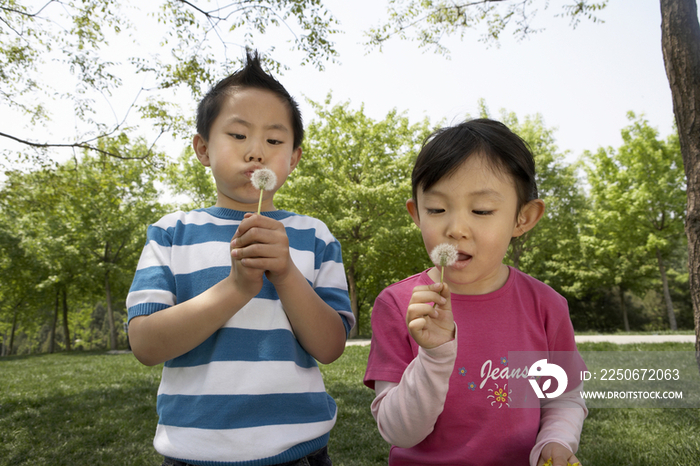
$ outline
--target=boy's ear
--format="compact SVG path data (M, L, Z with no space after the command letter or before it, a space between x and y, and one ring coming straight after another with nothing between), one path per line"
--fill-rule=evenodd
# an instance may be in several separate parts
M210 166L210 160L208 154L208 144L200 134L196 134L193 138L193 148L197 157L201 163L205 166Z
M407 209L415 224L420 228L420 221L417 204L415 200L411 198L406 201L406 205Z
M535 227L535 226L542 217L545 211L545 203L540 199L536 199L531 201L530 201L522 207L517 219L517 222L514 228L512 236L517 237L521 236Z
M293 151L290 161L290 168L289 173L290 173L295 169L299 162L302 156L302 149L303 148L299 147Z

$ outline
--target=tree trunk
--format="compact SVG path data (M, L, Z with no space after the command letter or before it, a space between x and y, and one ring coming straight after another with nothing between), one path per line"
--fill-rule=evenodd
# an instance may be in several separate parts
M351 330L349 334L349 338L352 338L358 335L359 331L360 318L359 314L355 273L356 254L353 254L347 275L348 281L348 288L351 305L351 309L355 318L355 326Z
M656 247L656 254L660 273L662 281L664 299L666 304L669 321L670 329L676 331L677 327L673 305L671 298L665 267L663 261L660 250Z
M6 355L9 356L12 354L17 324L17 320L20 306L21 302L15 306L10 336L9 344Z
M105 288L106 296L107 312L109 324L110 334L110 350L117 350L117 334L114 319L112 304L110 283L109 280L109 274L108 270L105 274Z
M71 342L69 332L68 317L67 294L65 287L62 290L63 317L63 335L64 335L66 351L71 351Z
M621 284L619 287L619 296L621 309L623 320L625 332L630 332L630 328L628 318L625 300L624 293L625 295L625 289Z
M700 36L700 25L698 21L696 0L660 0L661 13L662 47L665 67L671 90L675 117L678 129L680 143L687 183L687 206L686 233L688 240L688 261L690 292L693 304L696 341L696 360L700 371L700 113Z
M49 340L49 353L53 353L55 348L56 327L58 319L59 309L59 290L60 289L56 288L56 294L55 305L54 316L51 328Z

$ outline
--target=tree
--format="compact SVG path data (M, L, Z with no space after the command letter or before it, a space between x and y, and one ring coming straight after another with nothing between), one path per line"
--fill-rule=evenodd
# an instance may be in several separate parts
M205 168L195 155L191 144L182 152L177 160L167 166L163 179L172 194L176 196L186 196L191 201L180 207L184 210L190 210L212 206L217 202L217 192L215 183L210 171Z
M45 279L45 271L37 259L30 254L22 247L21 232L15 230L6 215L6 207L3 201L4 193L0 193L0 326L1 332L4 336L1 355L11 355L15 349L15 344L18 328L22 327L31 331L35 331L41 319L41 297L36 291L36 286Z
M700 113L700 25L698 21L696 0L661 0L662 30L662 48L665 67L671 89L674 110L687 184L687 213L685 227L688 243L688 259L690 288L693 304L696 340L696 359L700 370Z
M534 156L537 170L536 178L539 198L543 199L546 206L545 213L535 229L513 243L510 252L510 259L515 267L543 281L567 296L578 296L585 286L581 266L581 254L579 243L582 219L588 208L587 201L580 187L575 166L567 164L564 160L565 155L559 152L554 136L554 130L546 127L541 115L526 116L522 122L515 114L503 111L499 119L527 143ZM490 117L483 106L481 116Z
M162 0L158 2L125 2L113 0L0 0L0 102L26 116L31 126L23 135L0 132L0 136L40 150L41 161L46 158L46 149L65 147L88 149L117 157L133 157L105 149L96 143L101 139L135 131L128 121L129 113L138 113L143 121L152 121L155 141L162 135L185 131L191 126L173 101L173 93L186 92L195 97L220 77L238 67L241 48L255 45L270 27L285 27L289 32L291 48L301 54L301 62L323 69L324 63L337 55L330 37L335 32L336 21L323 6L321 0L238 0L221 5L209 0ZM69 140L49 141L30 137L36 124L48 122L50 103L56 97L65 102L69 112L79 119L78 135ZM160 44L159 54L142 46L131 32L136 29L146 30L148 42ZM115 116L111 122L95 110L100 105ZM135 87L128 77L139 75L142 88ZM283 65L269 57L268 62L279 71ZM127 57L114 56L119 49L128 50ZM271 57L275 52L273 46L265 54Z
M622 130L623 145L616 151L611 148L598 150L595 154L587 154L591 165L588 170L588 180L591 187L593 210L590 223L594 232L589 243L593 248L600 264L613 272L612 278L618 280L621 302L624 314L624 289L639 288L640 280L645 277L644 271L654 264L662 285L664 299L667 309L669 327L673 330L677 329L667 274L668 265L676 251L683 247L683 220L685 216L685 189L682 168L682 162L676 136L671 136L667 142L659 140L657 131L649 126L647 121L631 112L627 115L631 122L630 126ZM625 314L625 327L629 329Z
M383 43L395 36L405 39L409 38L408 32L415 32L415 36L410 38L418 42L419 47L428 47L441 54L449 54L449 50L441 44L441 38L458 33L462 39L466 30L485 24L486 31L480 39L484 42L497 41L502 33L512 25L514 35L520 39L539 31L529 27L538 10L531 7L538 0L514 0L510 1L496 0L463 1L459 2L444 0L389 0L388 21L368 31L368 45L381 48ZM595 14L606 6L609 1L593 2L586 0L580 0L560 6L562 12L557 16L568 17L574 28L583 17L594 22L601 21ZM543 9L549 8L549 2L543 2Z
M686 233L688 240L688 263L695 321L696 345L696 359L700 370L700 114L700 27L696 0L660 0L662 40L664 63L671 90L674 110L686 175L688 201L686 223ZM407 31L415 30L419 45L431 47L444 54L448 50L439 43L443 36L464 31L485 22L488 30L483 36L484 41L497 40L510 24L514 24L514 35L522 37L535 31L529 26L536 10L529 9L537 3L547 8L550 2L531 0L485 0L455 3L444 0L390 0L389 19L387 23L369 31L369 45L379 46L392 36L407 37ZM594 2L587 0L580 0L562 6L562 16L569 17L574 28L583 17L598 22L597 12L606 7L607 1Z
M312 102L318 119L309 124L301 162L274 199L277 207L316 217L323 221L341 244L352 308L357 320L355 332L369 333L369 323L365 319L376 296L386 286L426 268L429 263L419 232L406 212L405 203L411 196L410 174L412 163L428 130L427 122L410 126L408 119L394 111L390 112L383 121L375 121L366 116L363 108L353 112L347 103L330 106L330 95L323 104Z
M78 286L78 279L82 270L79 251L76 245L80 243L78 232L75 227L75 217L65 201L74 193L69 184L65 183L57 172L49 169L41 169L26 173L17 171L5 173L8 177L0 197L3 219L8 232L17 239L17 246L24 254L19 258L31 260L37 266L30 269L34 273L28 281L20 285L21 290L37 295L33 301L38 308L54 308L49 340L49 352L53 352L56 347L55 337L61 303L63 311L63 336L66 349L70 349L70 339L68 317L67 295Z
M0 256L0 264L7 263L0 271L0 276L9 276L0 283L0 295L9 297L6 306L14 306L14 312L21 310L31 313L26 295L39 297L31 302L36 309L53 307L54 311L50 327L49 352L55 350L56 325L61 315L63 324L63 337L66 350L70 350L69 314L78 304L101 295L105 302L110 330L110 347L116 349L117 340L112 304L116 296L125 299L144 239L146 225L163 213L157 199L158 193L154 186L156 167L138 160L119 161L103 154L93 155L86 152L81 159L70 160L54 169L42 168L26 173L10 172L5 186L0 195L1 230L0 241L15 249ZM150 149L141 141L132 144L123 136L118 140L100 142L103 148L138 157ZM12 329L17 328L14 315Z
M76 228L81 234L79 249L90 278L102 277L91 281L103 290L110 333L110 349L117 350L117 335L113 307L114 295L125 297L143 245L145 227L163 213L163 208L158 201L159 193L154 185L156 174L153 167L138 160L118 161L103 154L92 155L86 150L81 161L66 163L67 181L75 184L76 190L70 198L71 208L76 214ZM125 136L117 140L106 141L105 150L126 154L138 159L150 149L141 141L130 142Z

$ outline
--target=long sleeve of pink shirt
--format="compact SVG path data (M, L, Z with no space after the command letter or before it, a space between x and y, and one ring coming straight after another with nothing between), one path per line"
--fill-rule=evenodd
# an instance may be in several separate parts
M449 387L449 380L452 373L457 352L457 339L427 351L421 347L417 356L406 369L399 383L383 381L375 381L376 397L371 406L371 411L377 422L380 434L389 443L404 448L409 448L418 444L432 432L437 419L442 412ZM542 405L540 427L536 443L530 454L530 466L536 466L543 448L547 443L556 442L565 446L575 453L577 451L582 425L587 413L584 400L580 397L582 385L553 400L547 400Z

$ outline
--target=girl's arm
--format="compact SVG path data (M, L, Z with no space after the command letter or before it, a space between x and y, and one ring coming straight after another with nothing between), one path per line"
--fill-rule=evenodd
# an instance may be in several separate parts
M539 460L545 445L553 442L558 443L570 449L572 453L577 453L583 422L588 413L585 403L580 394L583 387L583 382L580 385L556 398L541 401L541 416L540 427L535 446L531 451L530 458L530 466L537 466Z
M417 357L408 365L399 384L383 381L375 381L376 397L371 406L372 413L376 420L382 437L391 444L404 448L409 448L421 442L432 432L438 416L442 413L449 385L449 379L454 367L457 351L457 338L433 349L420 348Z

